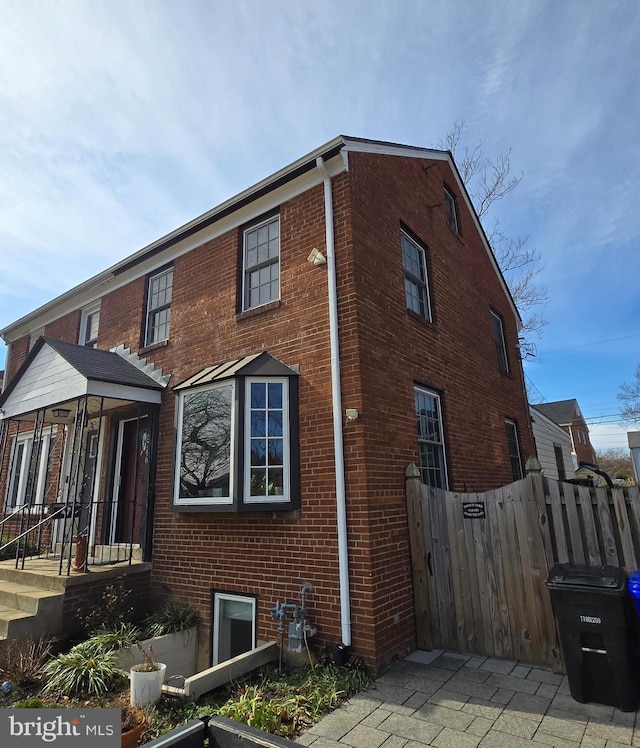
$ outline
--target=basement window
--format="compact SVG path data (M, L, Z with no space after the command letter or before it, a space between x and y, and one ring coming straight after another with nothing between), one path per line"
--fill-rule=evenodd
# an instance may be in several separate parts
M256 597L217 592L214 593L213 620L212 664L216 665L246 652L250 651L256 647Z

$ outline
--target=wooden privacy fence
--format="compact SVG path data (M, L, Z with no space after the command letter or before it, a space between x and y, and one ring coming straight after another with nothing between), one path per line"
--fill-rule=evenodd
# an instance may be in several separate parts
M589 488L543 478L540 474L531 474L522 480L486 493L463 493L443 491L422 484L415 464L406 470L407 495L416 613L418 646L425 649L442 648L484 655L520 659L561 669L559 645L546 579L553 564L560 562L623 566L630 573L640 563L640 492L637 487L621 489Z

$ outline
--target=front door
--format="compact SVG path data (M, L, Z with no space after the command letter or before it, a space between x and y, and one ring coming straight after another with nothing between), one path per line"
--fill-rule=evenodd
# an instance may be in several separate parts
M118 438L110 542L116 544L125 544L142 545L146 515L149 478L150 437L150 418L144 418L119 421Z

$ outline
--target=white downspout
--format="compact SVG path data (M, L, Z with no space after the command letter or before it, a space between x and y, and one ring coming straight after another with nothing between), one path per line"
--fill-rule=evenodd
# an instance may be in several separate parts
M346 500L342 419L342 405L340 375L339 342L334 227L331 180L322 157L317 157L316 166L323 176L324 190L325 225L327 260L331 363L332 401L334 440L338 549L342 644L351 647L351 627L346 506Z

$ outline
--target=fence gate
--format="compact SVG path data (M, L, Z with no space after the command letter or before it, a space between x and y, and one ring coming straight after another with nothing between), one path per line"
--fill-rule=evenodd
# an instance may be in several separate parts
M411 464L407 470L407 495L416 610L418 646L424 649L442 648L483 655L518 659L560 668L560 652L549 594L545 584L550 566L552 543L548 524L543 479L538 475L529 475L525 479L490 492L474 494L443 491L422 484L416 467Z

